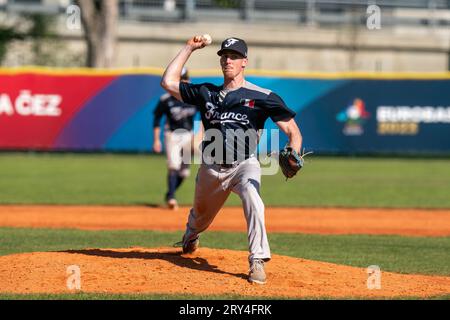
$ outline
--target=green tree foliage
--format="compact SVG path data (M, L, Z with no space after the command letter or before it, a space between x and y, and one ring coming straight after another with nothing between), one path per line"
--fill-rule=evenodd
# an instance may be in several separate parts
M64 46L64 44L59 40L55 31L56 21L56 16L37 14L22 14L15 22L14 26L2 26L0 23L0 65L4 60L8 50L8 46L14 41L27 41L31 43L32 58L25 63L46 66L65 66L69 65L78 66L83 64L82 57L78 55L70 54Z
M1 64L6 55L8 46L11 41L20 39L21 40L24 38L23 35L15 31L16 30L12 27L8 27L2 26L0 24L0 64Z

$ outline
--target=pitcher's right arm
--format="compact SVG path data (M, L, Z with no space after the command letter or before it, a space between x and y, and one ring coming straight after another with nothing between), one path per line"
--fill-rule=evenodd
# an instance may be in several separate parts
M163 75L161 82L161 86L168 92L178 100L182 101L179 89L182 68L189 58L193 51L200 49L206 46L205 39L201 36L195 36L187 41L186 45L183 47L177 55L170 63L167 67Z

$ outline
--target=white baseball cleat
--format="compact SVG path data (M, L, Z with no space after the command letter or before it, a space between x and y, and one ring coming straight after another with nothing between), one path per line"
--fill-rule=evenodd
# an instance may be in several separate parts
M250 264L250 267L248 281L251 283L261 284L265 284L266 282L266 276L264 268L264 261L261 259L253 259Z
M173 199L169 199L167 203L169 209L173 210L177 210L178 208L178 204L176 199L172 198Z

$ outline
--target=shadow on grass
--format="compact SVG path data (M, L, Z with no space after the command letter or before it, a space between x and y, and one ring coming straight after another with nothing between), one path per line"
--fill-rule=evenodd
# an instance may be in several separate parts
M236 277L247 280L247 275L242 273L231 273L218 269L217 266L209 264L207 260L199 257L191 258L182 255L181 252L123 252L110 250L94 249L84 249L80 250L72 250L58 251L61 252L75 254L80 254L92 256L108 257L110 258L125 259L164 260L180 267L196 270L221 274L224 274Z

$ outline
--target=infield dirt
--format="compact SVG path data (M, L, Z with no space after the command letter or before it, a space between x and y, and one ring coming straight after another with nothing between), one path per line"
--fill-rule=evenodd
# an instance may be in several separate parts
M416 236L450 236L450 210L388 209L313 208L301 208L269 207L265 212L267 232L280 232L322 234L374 234ZM154 230L169 231L184 230L190 208L186 207L180 208L176 211L170 211L165 208L136 206L137 207L101 206L0 206L0 227L71 228L75 228L91 230ZM226 207L221 210L208 230L246 232L246 227L242 208L234 207Z
M248 269L247 252L241 251L213 249L202 247L192 255L182 255L178 248L140 248L108 249L88 248L81 250L54 252L37 252L0 256L0 281L2 293L65 293L70 292L66 285L68 265L77 265L81 269L81 292L104 293L151 293L216 295L225 294L268 297L328 297L332 298L353 297L367 298L422 297L450 294L450 277L401 274L382 272L381 289L367 289L367 269L277 255L273 255L272 260L265 265L269 283L263 286L249 284L246 279ZM450 236L450 210L402 210L291 208L267 208L266 215L268 232L289 232L335 234L393 234L413 236ZM182 208L177 211L169 211L163 208L134 207L56 206L0 206L0 226L17 227L74 228L95 230L112 229L183 230L189 208ZM224 208L210 229L229 231L245 231L245 221L241 208Z

